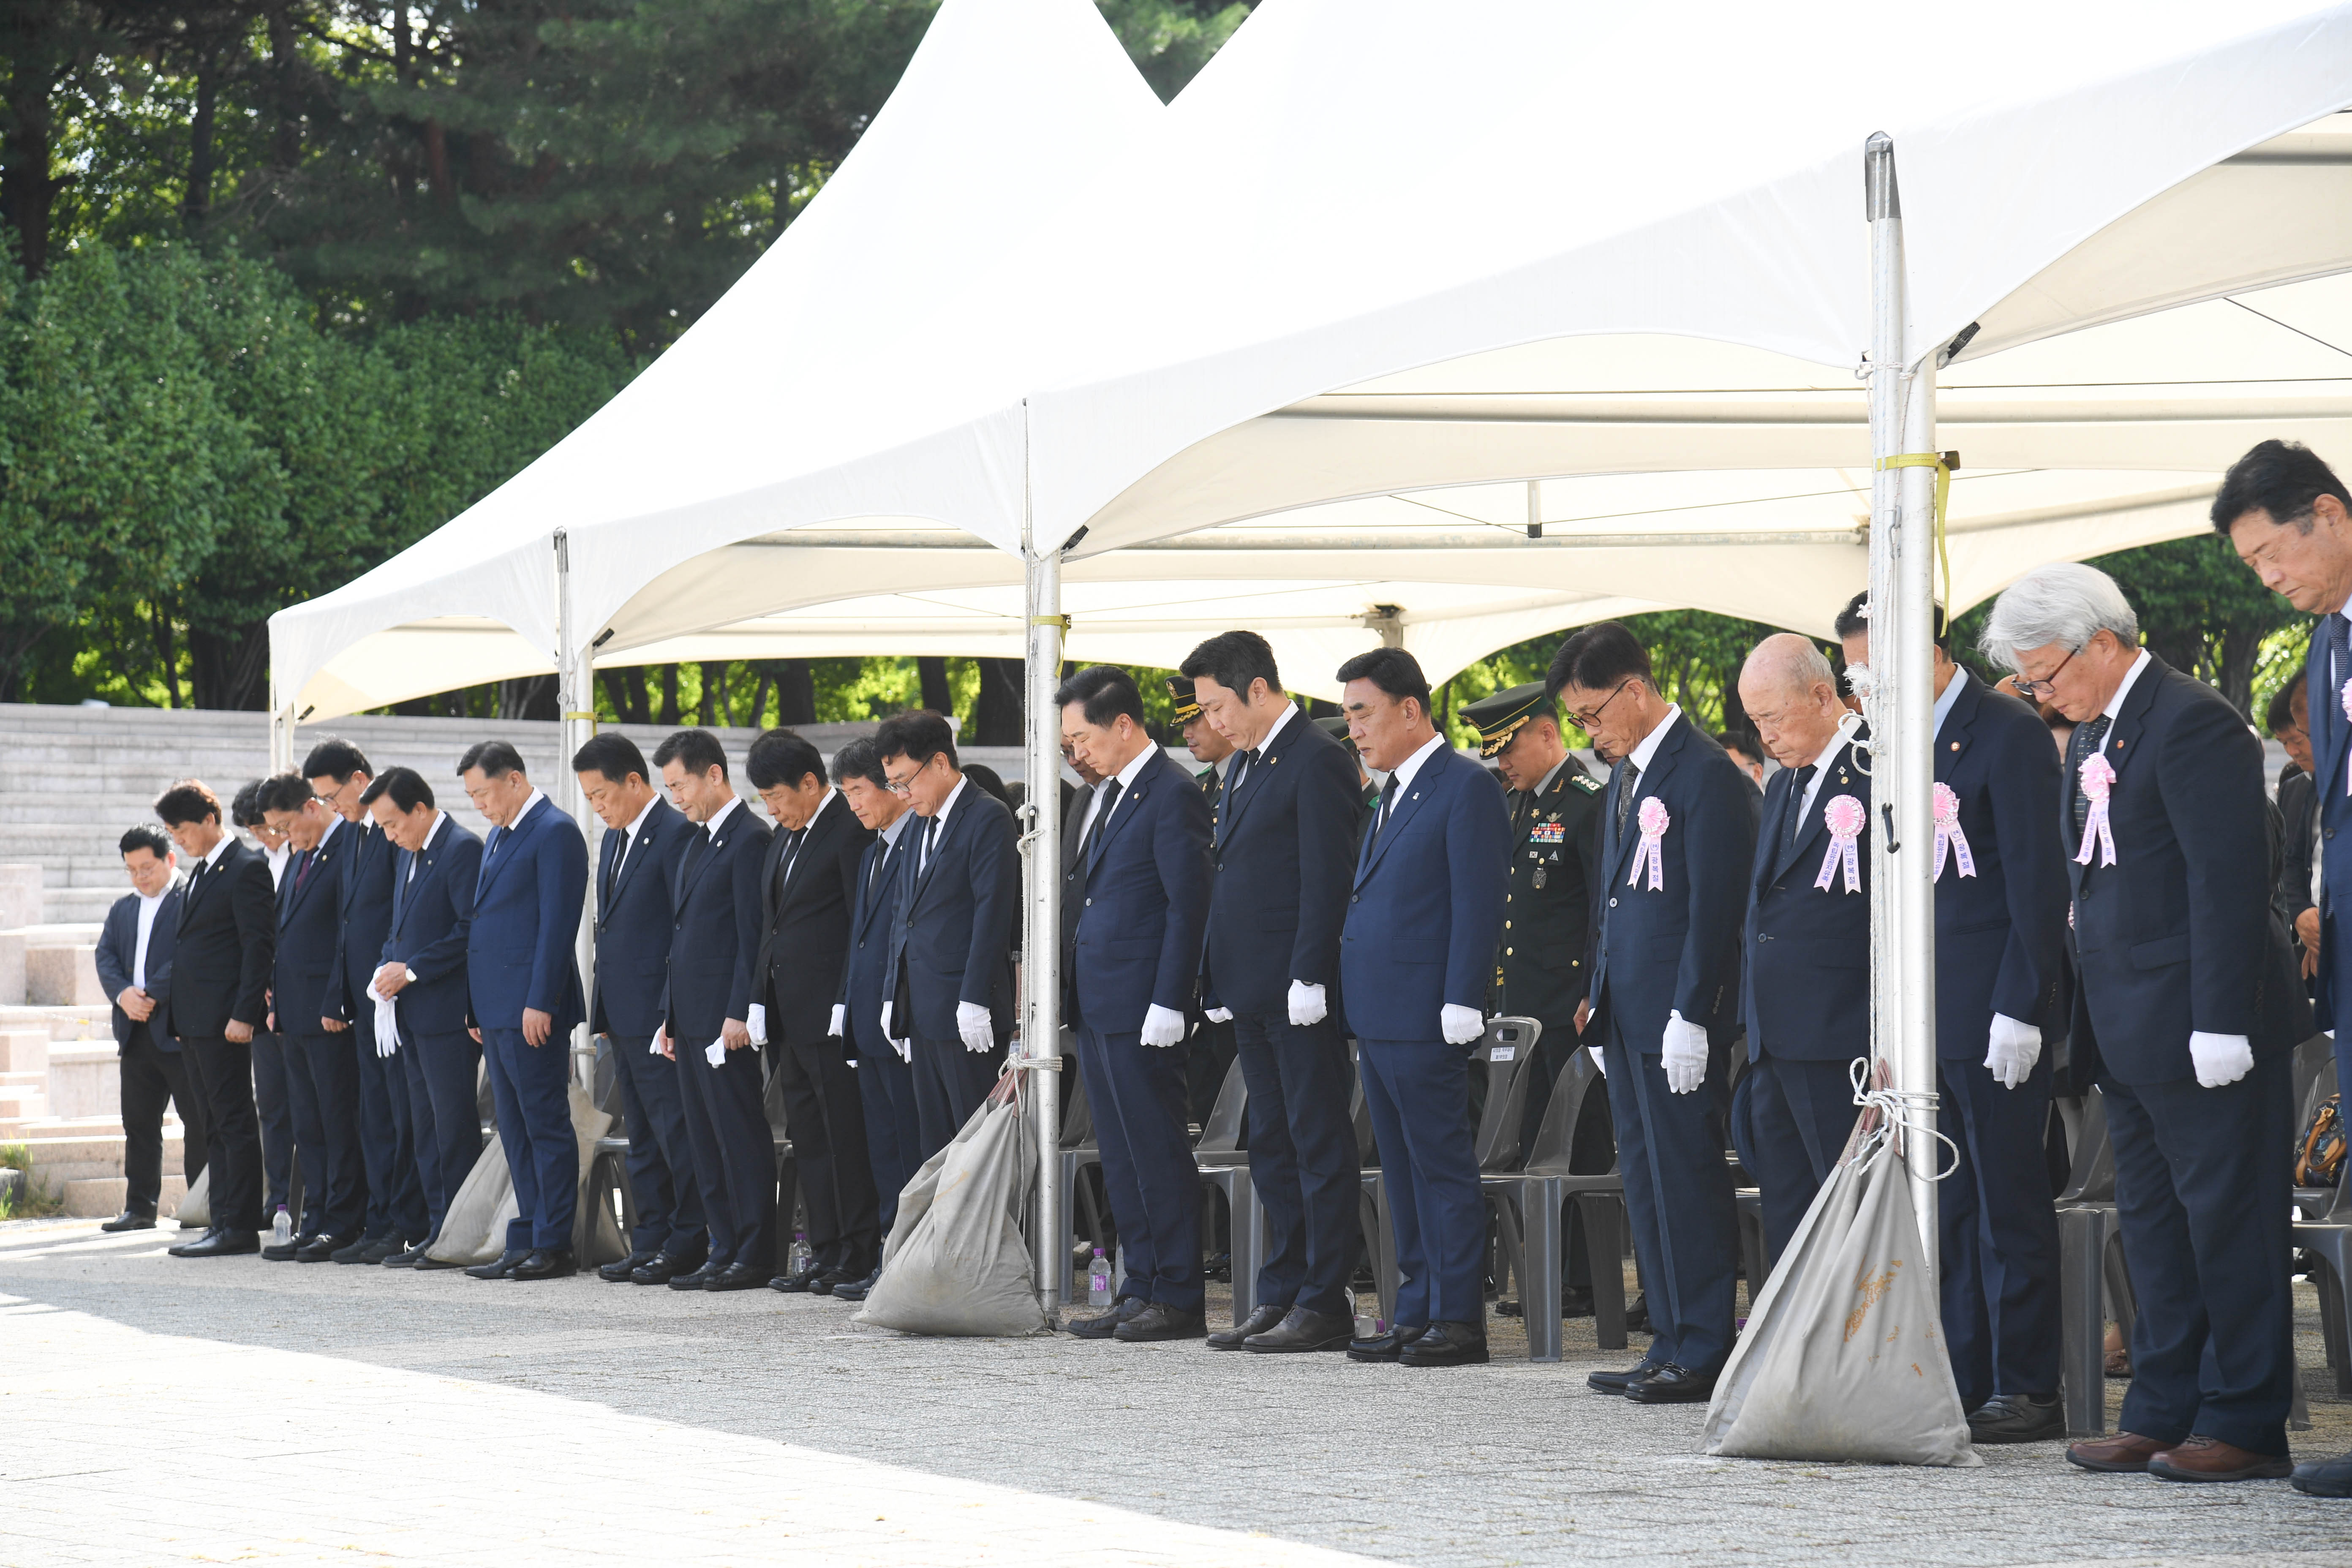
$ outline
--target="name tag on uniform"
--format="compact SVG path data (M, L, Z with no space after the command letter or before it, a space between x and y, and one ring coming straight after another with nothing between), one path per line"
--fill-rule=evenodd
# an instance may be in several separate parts
M1565 826L1556 819L1538 823L1532 827L1529 837L1529 843L1538 845L1559 845L1565 842Z

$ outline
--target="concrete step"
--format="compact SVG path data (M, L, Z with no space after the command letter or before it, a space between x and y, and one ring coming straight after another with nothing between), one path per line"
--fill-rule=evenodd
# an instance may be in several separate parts
M121 1213L128 1200L127 1178L120 1175L84 1178L65 1182L61 1194L64 1214L82 1217L110 1217ZM185 1194L185 1177L177 1170L168 1170L162 1179L158 1207L159 1215L167 1222L173 1216ZM182 1238L167 1226L156 1234L158 1246L174 1244Z
M111 1009L108 1004L64 1005L0 1005L0 1037L14 1032L45 1032L54 1049L56 1042L89 1041L111 1043Z
M110 1132L95 1131L83 1124L34 1123L23 1134L8 1141L24 1144L31 1160L35 1178L58 1192L69 1181L122 1176L125 1138L117 1122ZM181 1162L181 1131L177 1124L167 1122L164 1130L163 1164L167 1171L177 1169Z

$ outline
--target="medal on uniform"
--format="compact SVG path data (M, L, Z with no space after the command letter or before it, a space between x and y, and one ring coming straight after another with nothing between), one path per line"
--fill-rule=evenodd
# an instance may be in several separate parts
M1536 867L1532 878L1532 883L1535 889L1541 890L1547 886L1547 868L1539 862Z
M2114 767L2103 754L2095 753L2083 763L2080 772L2081 788L2090 803L2079 851L2074 858L2079 865L2092 865L2095 843L2100 853L2099 865L2116 864L2116 849L2110 821L2109 796L2116 776Z
M1851 894L1861 889L1857 848L1858 837L1867 821L1866 812L1855 795L1839 794L1824 805L1824 820L1832 839L1815 882L1817 889L1829 890L1837 873L1843 868L1845 893Z
M1934 786L1933 819L1935 824L1934 865L1931 881L1939 879L1948 856L1957 856L1958 877L1970 878L1977 875L1970 848L1958 822L1958 802L1957 795L1947 783L1938 782Z
M1663 890L1663 870L1662 840L1671 823L1670 813L1659 796L1653 795L1643 800L1636 816L1642 839L1636 849L1633 867L1626 882L1629 887L1638 884L1645 867L1648 873L1647 890Z

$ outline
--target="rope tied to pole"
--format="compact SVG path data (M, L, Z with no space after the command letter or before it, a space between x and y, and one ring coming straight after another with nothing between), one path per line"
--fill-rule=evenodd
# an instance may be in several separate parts
M1933 1091L1903 1091L1893 1087L1891 1063L1857 1057L1850 1065L1850 1076L1854 1090L1853 1102L1862 1110L1845 1157L1848 1162L1864 1157L1883 1143L1892 1141L1906 1160L1904 1135L1916 1133L1951 1151L1951 1164L1940 1170L1931 1169L1927 1179L1939 1183L1958 1170L1961 1157L1956 1142L1934 1125L1940 1098Z
M1876 460L1875 468L1879 472L1909 468L1928 468L1936 470L1933 520L1935 543L1944 585L1943 603L1948 605L1953 603L1953 580L1949 564L1947 527L1951 475L1960 465L1958 451L1902 453Z

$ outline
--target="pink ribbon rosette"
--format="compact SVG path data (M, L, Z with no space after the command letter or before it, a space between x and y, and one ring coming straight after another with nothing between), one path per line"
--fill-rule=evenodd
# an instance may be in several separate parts
M1648 874L1648 890L1662 890L1663 884L1662 840L1672 820L1662 800L1654 795L1643 800L1636 816L1642 837L1627 881L1628 887L1638 884L1645 867Z
M2115 769L2103 754L2094 753L2081 767L2081 788L2090 803L2080 849L2074 858L2077 864L2092 865L2095 842L2100 853L2098 865L2116 864L2116 848L2110 823L2109 798L2116 775Z
M1958 822L1958 802L1957 795L1948 784L1937 782L1933 790L1933 814L1935 827L1933 880L1939 880L1948 856L1957 855L1958 877L1966 878L1977 876L1969 846Z
M1824 820L1832 839L1815 881L1817 889L1830 890L1835 874L1843 867L1844 891L1850 894L1861 889L1857 847L1859 836L1866 822L1866 812L1857 798L1851 795L1840 795L1830 799L1824 806Z

